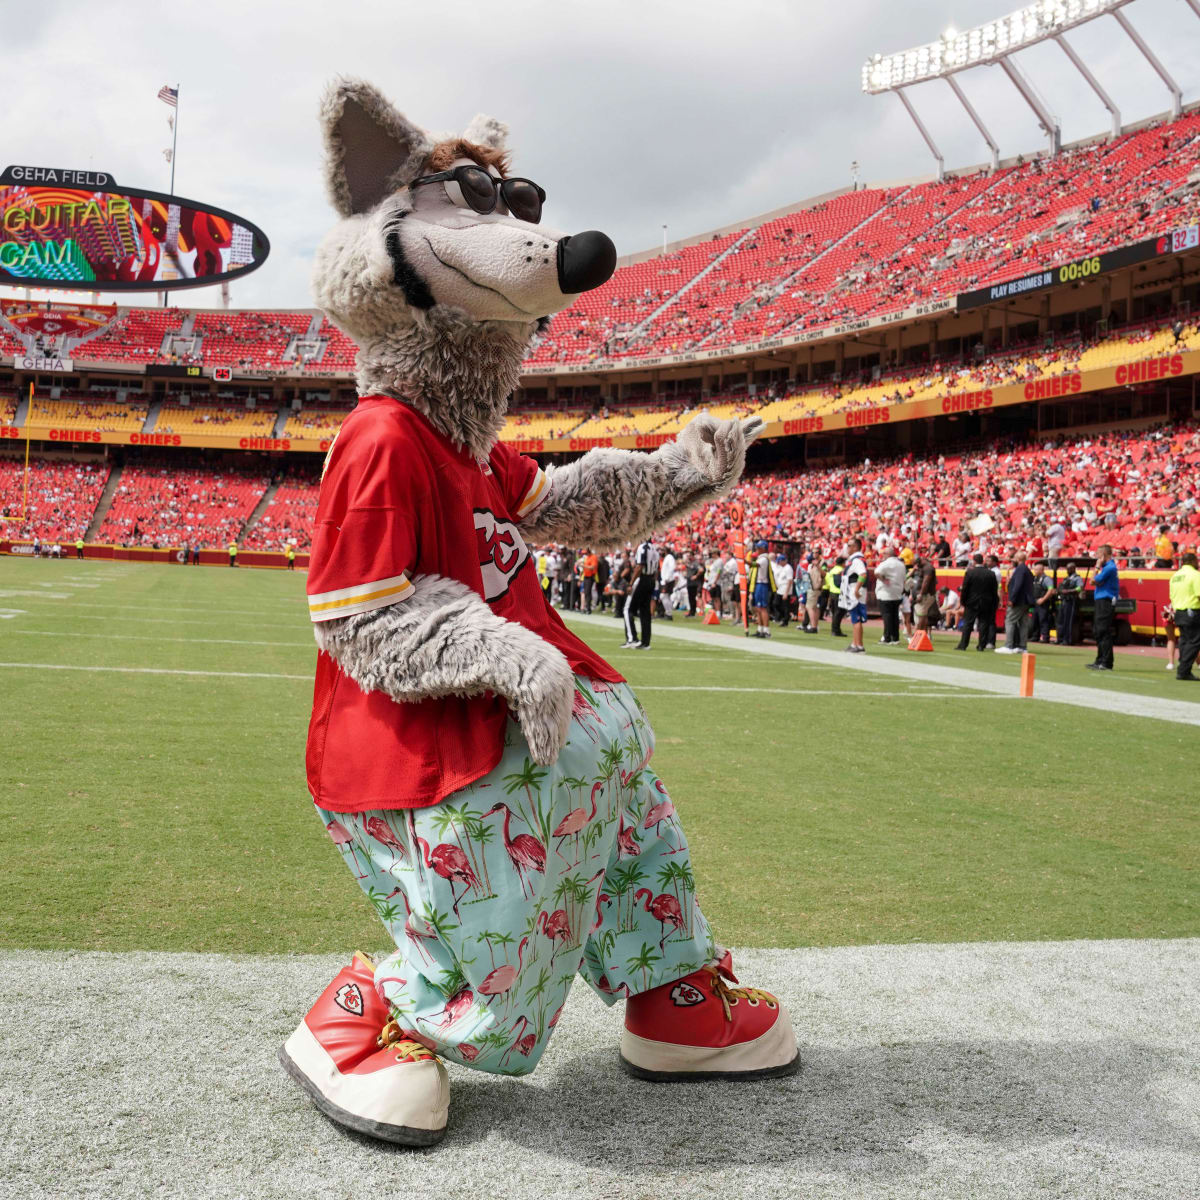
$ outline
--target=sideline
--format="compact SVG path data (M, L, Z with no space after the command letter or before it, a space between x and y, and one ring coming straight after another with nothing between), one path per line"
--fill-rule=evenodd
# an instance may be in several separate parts
M804 1064L799 1076L750 1084L657 1086L631 1083L617 1064L623 1005L608 1008L586 985L575 985L543 1062L528 1080L501 1079L451 1065L451 1117L447 1140L433 1152L398 1152L332 1126L280 1072L275 1050L345 960L344 955L33 952L0 952L0 1002L5 1012L5 1137L0 1140L0 1174L10 1195L251 1196L265 1200L339 1196L449 1197L470 1194L525 1199L589 1195L614 1200L703 1195L717 1179L722 1196L916 1200L940 1197L1194 1197L1200 1170L1195 1099L1200 1057L1194 982L1200 974L1200 939L881 946L732 952L739 976L777 993L792 1010Z
M735 648L772 657L789 659L912 681L928 681L976 691L1009 696L1016 694L1018 679L929 663L878 657L867 653L859 655L749 638L734 639L722 634L708 634L655 621L652 636L701 645ZM1200 703L1103 691L1083 686L1039 681L1034 699L1127 716L1146 718L1200 727ZM611 621L584 614L560 611L559 615L573 623L611 627Z

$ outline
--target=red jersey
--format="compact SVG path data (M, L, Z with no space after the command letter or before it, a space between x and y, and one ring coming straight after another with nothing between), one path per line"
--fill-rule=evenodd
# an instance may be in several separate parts
M317 622L404 603L412 593L414 576L435 575L459 581L483 598L497 615L525 626L559 649L577 674L615 683L623 678L568 630L544 597L532 559L517 526L549 493L546 478L534 462L498 442L484 465L456 447L415 410L388 396L363 397L344 422L326 460L315 523L307 588L311 619ZM450 696L400 704L381 692L364 693L326 653L319 653L306 757L309 790L320 807L344 812L429 806L486 774L500 761L508 709L504 699L489 692L469 697Z

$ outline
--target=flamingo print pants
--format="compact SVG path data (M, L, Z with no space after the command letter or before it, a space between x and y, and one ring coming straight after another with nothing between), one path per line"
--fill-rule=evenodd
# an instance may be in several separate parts
M551 768L534 766L518 723L509 720L503 758L491 773L430 808L345 814L317 811L398 948L378 965L374 982L401 1026L448 1060L496 1074L526 1074L537 1065L578 973L610 1004L683 976L714 960L714 941L697 902L687 843L664 785L648 767L654 739L644 712L628 685L578 679L573 720L567 744Z

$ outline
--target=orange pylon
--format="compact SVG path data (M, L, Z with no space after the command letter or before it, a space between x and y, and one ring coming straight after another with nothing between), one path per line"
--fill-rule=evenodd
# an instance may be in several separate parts
M1036 659L1036 655L1027 653L1022 656L1019 687L1019 696L1028 698L1033 696Z
M913 651L923 651L932 652L934 648L930 638L926 630L917 630L907 644L907 649Z

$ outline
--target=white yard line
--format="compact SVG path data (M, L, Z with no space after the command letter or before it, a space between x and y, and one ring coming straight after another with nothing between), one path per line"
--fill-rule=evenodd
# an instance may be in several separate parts
M244 672L113 666L13 662L0 662L0 669L17 669L69 671L177 676L192 676L196 677L274 679L313 682L313 674L290 674L259 672Z
M655 621L652 636L722 649L736 648L773 658L789 659L912 681L920 680L983 692L1011 695L1017 691L1018 681L1015 676L999 676L980 671L943 666L928 661L928 654L899 659L865 653L856 655L804 646L793 646L773 640L744 639L748 644L727 647L730 639ZM1188 701L1138 695L1062 683L1040 682L1035 685L1035 699L1133 717L1142 717L1200 727L1200 704ZM573 623L595 625L597 618L574 613L564 613Z
M103 665L61 664L22 662L0 662L0 669L50 670L197 677L273 679L312 682L312 675L265 672L248 672ZM637 685L638 692L698 692L762 694L766 695L875 696L914 698L932 698L961 697L961 691L886 691L831 689L789 689L744 687L717 685ZM972 698L1008 698L988 696Z
M87 620L125 623L129 625L139 625L147 623L159 623L172 625L187 624L211 627L224 624L249 625L260 628L298 631L308 623L306 615L301 615L296 622L285 624L273 624L262 620L216 617L210 621L191 618L171 618L142 616L119 618L75 611L78 606L64 607L60 609L43 609L29 612L31 616L38 619L50 619L70 611L71 620Z
M206 613L218 619L231 615L241 615L261 618L267 615L278 617L283 613L266 614L262 609L248 610L234 609L217 606L197 606L166 604L162 611L179 612ZM108 604L78 601L62 605L63 609L75 609L82 608L104 610L122 610L142 613L161 603L157 598L148 597L145 603L139 605L121 604ZM303 597L290 603L298 618L306 620L308 615ZM41 593L30 592L26 594L58 599L72 599L69 595L50 595Z
M763 688L715 685L649 685L638 683L632 685L637 693L648 692L696 692L741 693L772 695L862 696L917 698L966 698L961 690L926 691L918 690L887 691L842 689L813 689ZM968 697L972 699L1016 699L1019 697L989 694Z
M303 648L316 650L315 641L294 641L290 642L170 636L115 634L107 632L52 631L30 630L17 626L6 630L6 634L60 638L67 637L97 640L128 640L158 643L209 644L250 646Z

